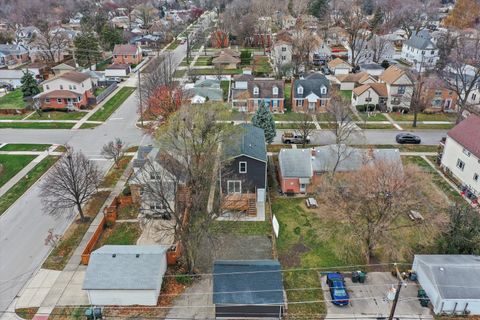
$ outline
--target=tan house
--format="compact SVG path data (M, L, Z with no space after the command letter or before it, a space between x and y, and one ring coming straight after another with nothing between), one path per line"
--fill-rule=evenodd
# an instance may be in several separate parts
M352 66L347 62L339 58L335 58L335 59L328 62L327 65L329 69L332 73L334 75L342 75L350 73Z
M387 105L386 106L388 111L407 109L411 108L410 107L413 90L413 82L406 73L405 71L395 66L389 66L379 77L379 82L385 84L387 89L388 95Z
M365 106L374 106L379 108L380 110L384 110L386 106L386 102L388 98L388 93L386 85L383 83L368 83L357 87L352 90L352 104L354 107Z
M375 78L367 73L365 72L358 72L360 73L345 74L341 74L336 77L340 83L340 90L352 90L356 87L363 84L369 83L373 83L377 82Z
M224 51L222 51L217 57L212 60L213 65L217 68L230 69L236 69L239 65L241 61L238 57L233 56L228 53Z

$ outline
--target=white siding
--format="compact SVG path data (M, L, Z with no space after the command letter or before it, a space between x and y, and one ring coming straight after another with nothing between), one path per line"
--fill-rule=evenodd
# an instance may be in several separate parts
M333 71L334 75L349 74L350 70L350 69L348 66L347 68L343 67L335 67Z
M379 102L379 97L377 93L372 89L368 89L359 96L357 96L354 100L355 94L352 93L352 105L355 106L363 105L368 104L378 104ZM369 91L370 93L370 98L373 99L369 102L365 101L369 96Z
M340 86L340 90L353 90L355 86L355 83L353 82L341 82Z
M88 296L89 296L90 304L95 305L124 305L122 306L131 305L156 305L157 303L158 295L156 294L156 290L87 290Z
M441 163L443 167L448 168L456 178L458 178L461 182L469 187L476 195L480 195L480 178L476 182L473 178L475 173L480 176L480 160L473 154L468 155L468 152L464 153L464 147L448 136L447 137ZM465 163L463 170L457 167L457 163L459 159Z
M128 75L127 70L123 69L106 69L105 72L105 76L108 77L125 77Z

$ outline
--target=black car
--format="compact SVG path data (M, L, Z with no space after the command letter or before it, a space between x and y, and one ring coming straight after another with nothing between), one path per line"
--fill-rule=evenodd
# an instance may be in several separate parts
M409 133L401 133L396 136L396 142L400 144L420 144L421 142L421 141L420 137Z

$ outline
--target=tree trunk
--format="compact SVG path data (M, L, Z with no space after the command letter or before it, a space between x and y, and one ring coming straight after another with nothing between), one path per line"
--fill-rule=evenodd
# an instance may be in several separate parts
M80 216L80 220L83 221L87 220L85 218L85 214L84 216L83 210L80 203L77 203L77 208Z
M412 127L416 128L417 126L418 111L416 110L414 110L414 116L413 120Z

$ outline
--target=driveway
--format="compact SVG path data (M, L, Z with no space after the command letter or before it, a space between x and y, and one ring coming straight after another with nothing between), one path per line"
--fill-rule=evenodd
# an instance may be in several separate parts
M350 276L345 277L346 287L351 300L349 305L340 307L335 305L330 302L326 302L327 308L327 319L354 318L376 317L380 318L389 316L392 304L387 298L387 294L390 289L397 284L396 278L387 272L372 272L367 274L367 279L364 284L356 283L352 283ZM433 319L429 308L425 308L421 306L417 298L417 291L419 287L417 283L408 281L406 286L401 289L400 294L399 301L396 308L395 318L422 319ZM324 275L321 279L325 300L332 300L326 282L326 278Z

